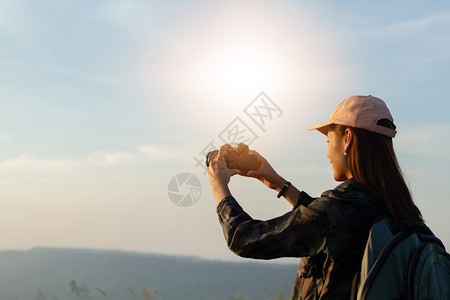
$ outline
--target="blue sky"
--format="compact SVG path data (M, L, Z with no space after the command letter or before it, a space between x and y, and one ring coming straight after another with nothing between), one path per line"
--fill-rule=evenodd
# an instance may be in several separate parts
M325 138L318 133L304 131L305 126L326 120L335 106L346 97L356 94L372 94L385 100L390 108L398 128L395 144L400 162L415 198L428 223L446 245L450 245L449 220L446 214L450 207L445 195L449 195L450 161L450 100L450 5L445 1L275 1L169 1L40 1L0 0L0 231L3 249L27 249L37 246L99 248L195 255L211 258L236 259L226 248L215 212L215 203L202 170L193 159L211 141L217 141L219 133L237 116L249 123L243 110L263 90L284 113L273 119L264 132L249 122L259 137L251 146L266 156L279 173L302 189L316 196L335 185L326 155ZM289 210L289 205L276 199L274 192L247 178L235 178L231 182L232 192L250 214L259 219L274 217ZM180 172L189 172L201 179L203 190L200 200L192 207L182 208L172 205L167 194L167 185L171 178Z

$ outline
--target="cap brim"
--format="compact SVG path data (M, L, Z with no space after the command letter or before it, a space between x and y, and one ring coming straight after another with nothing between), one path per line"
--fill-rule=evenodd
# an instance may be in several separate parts
M325 135L329 134L328 133L329 127L332 123L333 122L328 121L326 122L325 122L310 126L306 127L306 130L317 130Z

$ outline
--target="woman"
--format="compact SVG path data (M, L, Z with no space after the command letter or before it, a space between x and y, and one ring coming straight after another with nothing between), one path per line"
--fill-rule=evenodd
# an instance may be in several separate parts
M290 299L349 299L353 277L359 268L370 227L375 218L383 214L390 215L395 221L414 220L422 220L421 213L414 203L404 180L393 149L392 140L396 133L391 114L382 99L370 96L353 96L346 99L335 108L328 121L308 128L308 130L316 129L327 136L328 141L327 156L332 165L334 180L343 182L334 189L326 191L318 198L312 198L279 175L270 165L267 160L258 154L259 168L242 175L257 178L268 187L277 191L279 197L283 196L294 207L291 211L279 217L266 221L253 220L240 206L232 196L228 184L231 176L239 174L239 170L227 168L224 158L228 145L222 146L218 155L212 160L208 169L211 188L218 204L217 211L229 248L239 256L261 259L269 259L283 257L305 257L301 261Z

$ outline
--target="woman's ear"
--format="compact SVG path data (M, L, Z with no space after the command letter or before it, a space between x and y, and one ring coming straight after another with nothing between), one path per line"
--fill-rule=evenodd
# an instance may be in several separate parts
M350 128L346 128L344 134L344 151L347 152L348 152L352 143L353 139L353 132Z

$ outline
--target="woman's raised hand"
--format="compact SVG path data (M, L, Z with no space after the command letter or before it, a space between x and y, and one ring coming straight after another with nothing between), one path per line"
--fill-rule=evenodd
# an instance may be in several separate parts
M225 154L231 146L226 144L221 146L217 155L211 160L208 168L209 180L212 191L218 204L224 197L232 195L231 194L228 188L228 184L230 180L231 176L238 174L241 171L237 169L228 169L225 159Z
M272 167L266 159L257 152L258 151L252 150L257 155L258 163L258 168L255 170L251 170L246 173L248 174L242 174L240 175L256 178L271 189L277 190L281 189L286 182L286 180L279 175Z

